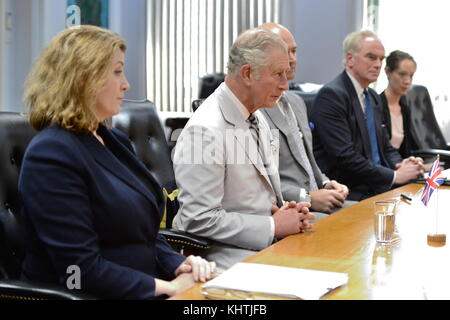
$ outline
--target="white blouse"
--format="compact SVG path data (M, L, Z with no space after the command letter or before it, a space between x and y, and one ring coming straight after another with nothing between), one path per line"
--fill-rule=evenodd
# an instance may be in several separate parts
M397 115L395 115L392 113L390 113L391 118L392 130L391 144L397 149L399 149L403 141L404 137L403 118L401 113Z

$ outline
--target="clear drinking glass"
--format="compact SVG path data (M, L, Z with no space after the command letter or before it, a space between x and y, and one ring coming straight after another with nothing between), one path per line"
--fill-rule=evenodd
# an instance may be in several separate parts
M375 236L377 243L386 244L390 244L395 230L395 214L397 202L396 200L383 200L381 201L376 201L373 203L374 221L374 230Z

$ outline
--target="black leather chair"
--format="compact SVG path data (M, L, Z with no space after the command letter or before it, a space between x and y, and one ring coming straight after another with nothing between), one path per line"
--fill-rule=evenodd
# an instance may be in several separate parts
M203 103L204 99L196 99L192 101L192 108L194 112L199 108L202 103Z
M168 195L172 194L174 196L177 194L177 189L171 156L171 150L166 140L163 128L155 106L151 101L139 101L125 100L122 105L121 112L112 118L112 126L126 133L131 141L137 155L152 173L162 187L166 189ZM210 248L212 241L181 231L172 228L172 221L178 210L179 206L177 199L172 197L173 201L168 197L165 223L161 225L160 233L163 234L174 249L186 255L193 253L201 255L204 250Z
M171 151L172 151L176 144L178 138L182 130L188 121L190 119L187 117L170 117L165 120L165 126L169 129L168 136L168 143L170 150Z
M170 192L176 189L175 178L172 166L171 157L164 131L154 104L148 101L137 101L125 100L122 105L120 113L116 115L112 118L112 126L124 132L129 138L138 158L142 161L160 184Z
M205 99L216 90L216 89L224 80L226 75L223 73L212 73L214 74L209 74L202 77L200 80L199 99Z
M303 91L303 89L301 87L301 83L290 81L289 84L289 90L294 90Z
M439 153L441 161L445 162L445 167L450 167L450 147L444 137L434 114L432 101L426 87L421 85L413 85L406 95L407 102L411 109L411 126L412 134L418 145L419 150L413 150L413 154L424 158L436 157Z
M25 300L58 299L69 299L73 300L84 299L93 299L92 296L69 290L59 286L19 280L22 262L25 254L24 234L22 229L21 204L17 187L19 174L24 153L28 144L36 133L25 116L19 113L7 112L0 112L0 299Z

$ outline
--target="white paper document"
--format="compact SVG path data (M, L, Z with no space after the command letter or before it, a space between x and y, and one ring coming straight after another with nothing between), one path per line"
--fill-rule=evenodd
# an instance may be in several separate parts
M296 298L310 300L320 299L325 294L334 289L347 283L348 279L348 275L344 273L340 273L287 267L249 263L237 263L214 279L206 283L201 287L205 289L215 288L259 293L290 298Z

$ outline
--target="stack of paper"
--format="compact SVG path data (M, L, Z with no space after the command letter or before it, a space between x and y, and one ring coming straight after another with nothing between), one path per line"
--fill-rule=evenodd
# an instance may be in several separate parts
M214 279L204 284L202 289L219 289L236 290L248 292L258 293L289 298L295 298L312 300L319 299L328 292L347 283L348 279L348 275L343 273L330 272L314 270L284 267L269 265L249 263L238 263Z

